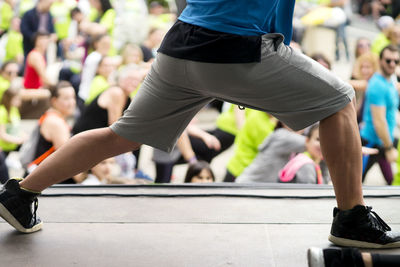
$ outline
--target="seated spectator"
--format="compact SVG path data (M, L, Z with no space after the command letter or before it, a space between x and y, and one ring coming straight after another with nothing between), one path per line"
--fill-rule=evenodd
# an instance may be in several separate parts
M381 52L383 48L391 44L398 46L400 45L400 25L394 24L378 35L374 41L372 45L372 50L376 55L380 55Z
M368 38L364 37L359 37L356 42L354 55L356 60L362 55L366 53L371 52L371 42Z
M46 73L46 60L45 56L50 39L48 33L39 32L35 35L34 42L34 46L33 50L29 53L27 57L24 75L24 87L27 89L36 89L50 87L52 83Z
M308 129L307 137L305 143L305 149L306 151L297 155L288 162L279 172L279 177L278 181L285 183L303 183L320 184L327 183L329 180L328 175L323 176L322 168L327 168L321 165L323 158L319 140L319 124L315 124Z
M235 139L235 150L234 154L229 161L227 167L227 173L224 179L224 182L232 182L242 173L245 168L251 164L258 153L258 147L268 135L272 133L276 124L276 119L264 112L258 111L254 111L249 116L241 129Z
M149 62L144 62L143 57L143 52L139 45L129 43L124 46L124 47L121 53L122 58L121 67L133 64L140 66L148 70L150 70L151 65L151 61Z
M245 118L255 111L251 109L240 110L237 106L230 104L230 107L217 118L217 126L215 129L208 131L204 131L196 125L194 120L190 123L185 134L186 138L183 136L179 139L177 147L170 153L168 153L155 149L153 156L153 160L156 164L156 183L166 183L170 182L173 171L173 167L177 164L189 162L190 164L198 159L211 163L212 159L227 149L233 144L236 135L242 127L245 121Z
M11 151L17 150L20 145L25 141L27 136L21 132L20 126L21 118L19 108L21 104L21 100L19 95L16 90L8 89L4 93L2 98L0 102L0 146L1 150L7 154Z
M19 95L17 91L8 89L4 93L2 98L0 102L0 145L1 150L0 153L0 182L3 183L9 179L8 170L7 166L5 162L7 156L9 152L17 150L20 146L26 139L26 135L21 132L20 125L21 117L18 109L21 103Z
M152 1L149 6L149 23L151 28L156 28L167 29L171 27L176 20L176 15L172 13L169 13L167 8L164 7L160 2L156 1Z
M28 173L34 170L41 162L64 144L70 137L70 127L67 123L66 119L74 114L76 105L75 98L75 93L73 87L67 82L63 81L58 83L56 87L52 88L51 93L51 106L42 116L39 121L40 129L40 135L35 154L34 160L28 165ZM78 176L64 181L64 183L74 183L79 181Z
M110 81L111 76L110 75L116 70L116 66L111 57L103 57L100 61L97 70L96 75L92 81L90 86L88 98L86 99L85 104L88 105L100 94L108 88L109 88L111 84Z
M157 51L166 32L165 30L156 28L152 28L149 32L148 36L144 42L142 43L141 48L143 52L144 57L144 61L147 62L155 57Z
M273 133L268 136L258 148L258 154L251 164L245 168L241 175L236 178L235 182L240 183L252 183L257 182L272 183L276 183L277 181L279 171L282 169L289 160L291 155L303 152L305 148L305 137L298 132L294 132L285 125L280 122L278 122Z
M51 15L54 19L54 27L59 41L61 41L68 37L68 32L71 20L70 11L74 6L76 4L72 1L58 0L55 0L52 4L50 10Z
M389 36L389 32L391 28L395 25L395 23L394 19L389 16L381 16L377 21L377 26L380 31L380 32L374 39L372 43L371 48L372 52L373 52L378 55L382 49L384 47L390 44Z
M3 64L1 68L0 83L0 101L1 99L3 94L6 90L10 88L13 82L18 76L19 67L17 63L12 61L8 61Z
M20 25L21 19L18 17L14 17L11 21L11 25L9 30L6 35L5 54L4 61L15 61L21 67L22 67L24 59L23 43L23 39L22 35L20 31Z
M118 86L113 86L96 96L93 100L85 109L74 125L73 132L75 134L88 130L98 128L107 127L116 121L121 117L123 112L130 104L130 96L137 88L143 78L139 67L130 66L121 70L118 75Z
M90 87L92 81L96 75L96 72L98 68L99 63L102 58L107 56L110 50L111 46L111 40L110 35L104 34L96 36L93 40L92 44L94 51L89 54L85 61L82 69L81 80L79 87L79 93L78 91L79 98L83 103L87 99L89 95ZM79 99L78 104L79 106Z
M104 34L108 34L112 39L114 35L113 36L114 27L115 23L116 13L111 4L109 0L91 0L90 4L92 8L88 18L88 19L82 21L79 25L79 30L88 35L92 37ZM116 52L112 44L110 54L115 56Z
M13 17L14 13L13 8L14 10L15 2L16 1L10 0L3 0L0 9L0 36L4 34L4 33L8 31L11 25L11 21Z
M210 166L207 162L203 161L197 161L197 162L190 164L186 173L184 182L187 183L210 183L215 182L215 177L213 172Z
M136 179L121 177L117 177L113 174L113 170L117 169L116 163L114 157L104 160L95 166L91 168L88 175L86 179L81 182L82 185L93 185L116 184L147 184L152 181L147 181L143 179Z
M170 183L174 165L182 163L193 163L197 161L197 158L210 161L216 155L222 152L220 140L217 137L203 130L192 123L186 128L186 130L179 139L177 145L178 148L174 149L170 154L157 149L154 150L153 159L156 164L156 176L155 183ZM228 147L224 147L225 150Z

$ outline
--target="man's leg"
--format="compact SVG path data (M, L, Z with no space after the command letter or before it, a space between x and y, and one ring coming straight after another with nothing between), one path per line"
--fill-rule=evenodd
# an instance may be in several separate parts
M84 132L75 136L48 158L20 183L21 187L36 192L40 192L52 185L62 181L79 173L87 170L101 161L105 159L119 154L138 149L141 144L132 142L115 134L110 128L102 128Z
M354 106L351 102L345 108L333 115L325 119L320 122L320 139L322 151L330 172L335 191L337 203L340 210L345 210L350 209L357 205L364 205L362 186L362 163L361 144Z
M371 207L366 207L364 203L362 189L362 167L361 142L356 121L356 114L353 103L349 103L345 108L321 121L320 126L320 138L322 150L330 172L335 191L338 208L334 208L334 216L329 240L337 245L346 246L372 248L383 248L400 247L400 235L391 231L391 228L373 211Z
M117 135L110 128L102 128L81 133L70 140L48 158L24 180L20 182L16 179L12 179L7 182L0 194L0 216L16 229L21 232L26 233L36 232L42 228L42 222L36 215L38 204L37 197L41 191L54 184L62 181L81 172L89 169L104 159L126 152L134 150L139 148L140 144L129 141Z

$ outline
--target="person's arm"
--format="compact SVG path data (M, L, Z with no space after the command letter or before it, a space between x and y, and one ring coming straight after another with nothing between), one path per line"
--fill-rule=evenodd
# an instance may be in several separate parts
M386 115L386 107L382 106L371 105L371 112L374 128L377 135L383 143L383 147L385 148L385 153L386 157L389 162L393 162L396 161L397 157L397 151L395 147L394 147L391 139L390 136L388 125L387 123L385 113Z
M334 0L330 1L330 2L328 6L331 7L344 7L348 0Z
M44 60L42 55L38 52L36 51L32 51L29 55L27 61L28 59L28 64L32 66L35 70L39 76L42 82L46 85L52 85L52 83L49 79L46 74L46 64Z
M108 115L108 125L110 125L117 121L122 115L124 107L125 107L126 99L125 95L123 94L122 89L115 87L108 89L108 92L103 93L99 98L98 100L99 104L102 108L102 103L105 103Z
M240 130L244 124L245 122L245 116L246 114L244 110L241 110L237 107L239 106L234 106L234 112L236 125L238 130Z
M182 133L182 134L177 141L177 146L183 157L187 162L192 163L197 161L196 156L192 148L188 134L186 130Z
M25 138L24 137L16 136L11 135L6 132L6 125L4 124L0 124L0 139L1 139L7 142L16 144L20 145L21 144L25 141Z
M79 30L89 35L94 36L103 34L107 33L107 28L104 26L98 23L87 21L89 20L84 20L86 21L82 21L79 25Z
M349 81L350 85L357 91L366 91L368 85L368 81L364 80L357 80L353 79Z
M187 130L188 134L194 137L196 137L202 140L206 144L208 148L212 149L217 150L217 151L221 149L221 145L219 140L214 136L203 130L197 126L193 124L189 124L189 125L187 128Z
M28 89L20 90L19 93L20 96L22 101L27 101L35 99L36 100L45 99L49 99L51 95L50 91L48 89L44 89L38 88L40 89Z

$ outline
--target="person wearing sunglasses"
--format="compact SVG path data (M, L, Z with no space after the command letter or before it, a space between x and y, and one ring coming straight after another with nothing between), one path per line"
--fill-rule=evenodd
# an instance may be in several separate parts
M398 154L396 147L394 137L394 131L396 124L396 114L399 104L399 94L396 87L397 79L396 81L395 71L400 59L399 51L396 46L388 45L381 51L379 60L380 70L373 75L369 81L365 97L365 106L363 116L364 125L361 128L361 135L363 146L378 148L380 152L376 155L364 156L363 161L363 182L368 171L377 161L388 185L392 184L393 179L393 175L391 167L391 163L396 161Z

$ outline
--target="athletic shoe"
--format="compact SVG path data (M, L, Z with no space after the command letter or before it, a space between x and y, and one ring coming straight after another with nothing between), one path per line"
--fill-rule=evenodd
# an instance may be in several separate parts
M324 249L313 247L308 249L307 255L308 259L308 263L309 267L364 267L364 265L360 251L354 248L342 248L344 249L336 248L330 248Z
M42 223L40 219L36 216L36 212L38 207L38 201L37 196L41 194L30 192L20 187L19 180L15 179L10 179L4 186L2 191L0 193L0 216L5 220L17 230L23 233L30 233L35 232L41 229Z
M364 248L389 248L400 247L400 233L392 232L390 227L372 210L372 207L358 205L353 208L354 209L341 211L338 208L334 208L333 216L334 216L329 240L333 243L340 246L344 246Z

